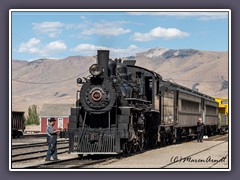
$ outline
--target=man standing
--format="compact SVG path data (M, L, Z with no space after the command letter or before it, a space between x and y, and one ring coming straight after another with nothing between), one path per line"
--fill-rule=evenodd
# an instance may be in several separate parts
M203 141L204 129L204 124L202 120L202 118L199 118L198 122L197 123L197 142L203 142L202 139Z
M53 126L54 126L56 119L52 117L51 119L50 117L49 124L47 126L46 131L47 137L47 141L48 147L47 156L45 160L46 161L50 161L51 157L52 156L54 160L55 161L60 160L57 157L57 134L59 131L60 130L55 130Z

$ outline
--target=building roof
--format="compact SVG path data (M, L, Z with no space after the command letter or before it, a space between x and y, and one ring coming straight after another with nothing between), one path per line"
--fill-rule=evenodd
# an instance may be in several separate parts
M69 116L71 111L71 107L75 106L72 104L43 104L42 108L39 114L40 117L64 117Z

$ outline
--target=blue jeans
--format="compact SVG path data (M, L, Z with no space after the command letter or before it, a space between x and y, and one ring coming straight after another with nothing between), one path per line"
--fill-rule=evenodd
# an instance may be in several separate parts
M57 159L57 141L52 139L50 140L48 140L48 149L46 159L49 160L50 160L52 155L53 159Z
M203 130L199 132L197 132L197 140L198 142L203 140L204 131Z

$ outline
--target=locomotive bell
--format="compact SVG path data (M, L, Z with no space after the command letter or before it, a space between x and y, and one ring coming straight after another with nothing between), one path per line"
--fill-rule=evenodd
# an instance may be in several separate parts
M98 50L97 59L98 62L97 62L100 67L102 67L104 76L107 77L109 76L108 64L109 60L109 50Z

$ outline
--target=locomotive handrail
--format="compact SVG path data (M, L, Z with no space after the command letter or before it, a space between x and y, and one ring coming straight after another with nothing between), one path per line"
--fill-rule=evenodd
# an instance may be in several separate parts
M151 103L151 101L144 100L136 98L125 98L126 100L131 101L139 101L147 103Z

